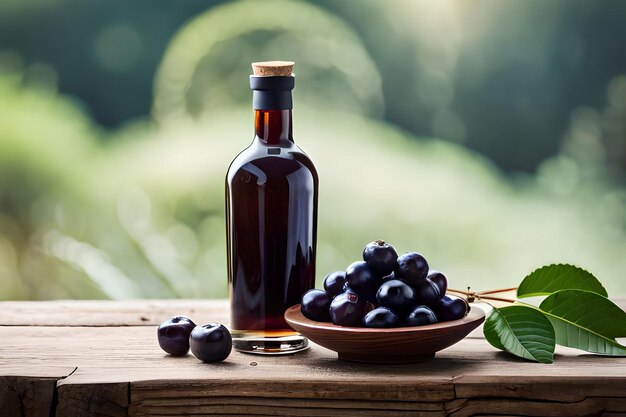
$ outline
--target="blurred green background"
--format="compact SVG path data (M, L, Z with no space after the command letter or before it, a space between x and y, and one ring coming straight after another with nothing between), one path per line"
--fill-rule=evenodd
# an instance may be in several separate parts
M229 163L253 138L248 77L251 61L279 59L296 61L294 139L313 158L320 175L318 286L327 272L343 268L359 257L363 246L374 239L386 239L401 251L422 251L433 267L447 273L453 287L487 289L515 285L534 268L552 262L570 262L592 270L613 295L626 295L626 62L624 51L626 2L565 0L504 2L496 0L381 1L369 0L280 1L104 0L3 0L0 4L0 299L226 297L224 178Z

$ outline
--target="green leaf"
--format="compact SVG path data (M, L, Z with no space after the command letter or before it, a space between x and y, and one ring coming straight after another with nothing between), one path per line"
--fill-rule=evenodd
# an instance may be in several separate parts
M574 289L590 291L606 297L608 295L606 290L593 274L581 268L572 265L564 264L552 264L538 269L526 276L519 286L517 292L517 298L548 295L560 290L570 289Z
M515 305L501 308L494 308L485 322L483 332L488 342L495 347L528 360L544 363L552 363L555 346L555 333L550 321L538 309L528 306Z
M619 344L614 338L626 335L626 313L606 298L593 292L577 290L565 290L556 292L545 299L539 307L546 315L553 325L556 335L557 344L600 354L626 356L626 347Z

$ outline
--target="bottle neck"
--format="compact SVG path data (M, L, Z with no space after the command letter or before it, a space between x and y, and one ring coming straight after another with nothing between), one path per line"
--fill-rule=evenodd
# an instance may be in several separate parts
M292 132L292 113L290 108L285 110L255 110L255 127L256 137L264 143L269 145L278 144L282 141L287 140L293 143Z

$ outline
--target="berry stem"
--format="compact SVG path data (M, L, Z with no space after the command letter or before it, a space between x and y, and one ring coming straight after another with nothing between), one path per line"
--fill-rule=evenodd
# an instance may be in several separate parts
M498 290L494 290L482 292L478 292L458 290L449 288L448 291L449 292L465 295L469 303L475 300L489 300L505 302L511 303L515 303L517 301L512 299L506 298L496 297L486 294L491 294L509 291L516 289L517 288L510 288Z
M476 293L477 297L479 295L483 295L499 293L512 291L517 290L517 287L510 287L512 288L499 289L493 290L483 291Z
M458 290L450 288L447 289L448 292L452 292L461 294L466 295L470 295L473 294L467 291L459 290Z
M476 294L475 297L479 300L485 299L486 300L500 301L503 302L514 303L517 301L516 300L505 298L496 297L488 296L483 296L479 294Z

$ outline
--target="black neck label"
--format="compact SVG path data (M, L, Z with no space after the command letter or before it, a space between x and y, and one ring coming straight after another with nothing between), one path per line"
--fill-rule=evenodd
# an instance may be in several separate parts
M250 76L250 85L253 92L253 110L285 110L292 109L293 105L291 92L295 85L295 76L271 76L267 77L261 76Z

